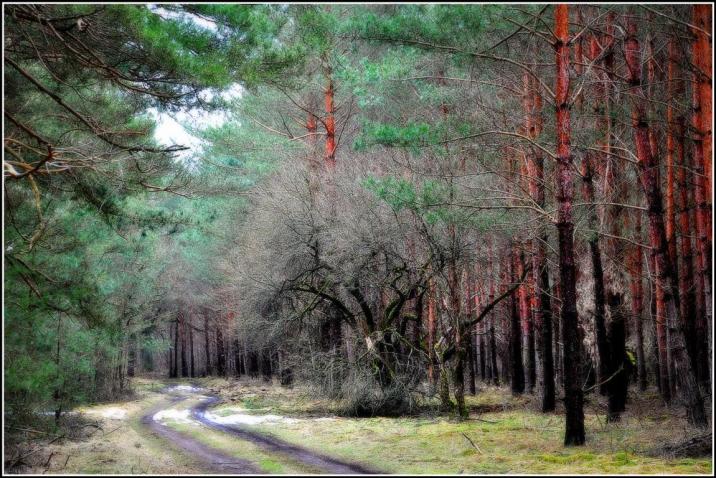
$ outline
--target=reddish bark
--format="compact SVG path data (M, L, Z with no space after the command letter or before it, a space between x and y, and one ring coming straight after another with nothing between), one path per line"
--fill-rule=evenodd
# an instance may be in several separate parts
M511 296L510 321L510 362L511 390L513 395L518 395L523 393L525 388L525 383L522 348L522 330L519 309L519 291L517 291ZM516 283L517 277L521 276L519 254L514 243L511 247L511 257L509 257L510 269L509 283Z
M666 234L668 250L672 263L676 264L677 256L677 248L675 234L675 224L676 220L674 192L675 179L674 158L678 154L677 149L679 145L676 136L677 125L675 117L675 96L680 89L675 78L679 77L678 58L678 54L674 38L670 37L668 45L667 88L667 133L666 144L667 148L666 161Z
M535 243L533 258L533 282L535 286L533 310L534 324L537 335L537 347L538 360L541 366L541 386L542 412L554 411L555 403L554 362L552 347L552 315L549 291L549 274L546 258L545 244L548 238L544 225L539 225L538 239ZM542 98L535 80L531 75L525 74L523 78L525 84L526 96L531 98L524 103L528 113L526 120L527 136L534 140L538 138L542 130ZM533 148L528 154L527 164L528 190L533 201L540 207L544 207L545 203L544 182L544 162L541 149Z
M535 385L535 380L536 376L535 372L534 351L534 335L532 327L529 286L527 281L520 286L518 290L519 312L521 325L522 347L522 354L524 362L525 382L528 389L532 391ZM517 277L521 277L525 269L525 260L524 253L520 253L517 260Z
M324 91L325 105L325 112L326 116L325 121L326 134L325 149L325 159L326 167L330 170L334 170L336 161L335 153L336 149L335 128L334 83L333 85L332 71L331 67L327 65L324 69L324 73L326 81L326 87Z
M669 369L669 362L667 330L667 313L665 301L666 294L665 294L661 270L663 266L660 267L659 263L655 262L654 278L655 302L655 320L657 337L656 337L659 355L659 369L662 399L668 403L671 401L671 392L673 384L671 383Z
M713 113L712 102L712 38L705 32L710 32L712 28L712 7L707 4L700 4L692 6L692 22L696 28L692 29L695 37L693 62L698 74L698 93L701 106L701 129L703 136L703 142L702 146L703 152L702 162L704 174L703 194L710 203L712 183L712 117ZM711 241L711 227L707 227L708 240ZM709 204L707 211L711 209Z
M695 302L694 300L696 319L695 326L698 339L696 346L698 359L697 364L698 375L701 382L706 382L710 381L708 370L708 347L705 339L708 333L706 317L709 305L706 289L711 280L707 278L707 271L710 266L710 247L706 233L707 223L705 211L706 207L706 200L704 196L704 178L702 173L703 137L700 133L701 125L700 99L697 87L692 87L692 128L694 132L692 138L693 145L692 152L692 166L694 171L693 184L693 190L695 205L693 209L693 223L697 247L693 262L695 271L694 276Z
M583 42L584 35L581 35L574 43L574 68L577 78L581 80L584 73L584 68L585 58L583 45L584 41ZM582 11L582 9L579 5L576 9L577 19L577 24L581 26L584 25L584 21ZM581 90L575 99L575 106L581 111L584 96Z
M572 206L574 191L572 172L573 163L570 144L571 129L568 99L570 82L569 73L569 7L563 3L555 6L556 85L555 90L557 145L556 197L558 205L557 227L558 231L560 280L562 296L561 312L562 334L565 356L571 357L564 364L565 409L566 415L565 445L583 445L585 440L584 428L583 395L580 370L581 342L579 338L578 321L576 302L576 275L574 257Z
M687 179L687 170L689 166L686 162L684 143L685 139L685 120L682 116L676 119L676 139L677 143L676 166L676 179L678 193L676 199L676 209L678 213L678 222L681 233L679 244L680 259L679 272L679 290L681 311L686 337L686 345L693 363L697 364L697 373L701 379L700 370L705 369L699 361L698 349L699 339L697 335L696 296L694 285L694 279L693 254L690 234L692 225L689 211L693 201L692 188Z
M700 338L708 336L708 321L713 315L710 307L712 294L712 259L711 255L712 233L711 198L713 184L712 153L713 108L712 103L712 38L705 33L711 31L712 23L712 12L710 4L692 6L692 19L694 40L692 46L692 64L694 65L693 100L695 108L692 124L696 141L693 165L695 175L696 221L698 256L695 276L697 308L697 334ZM710 379L710 374L707 369L709 355L707 343L703 339L703 345L699 344L699 377L706 385Z
M640 246L635 246L631 254L630 267L631 282L630 286L632 299L631 306L632 313L636 335L637 373L639 389L642 391L646 390L647 386L646 366L645 361L643 323L644 319L643 300L643 254ZM641 211L637 210L635 215L634 234L637 242L641 242Z
M528 319L527 342L527 352L528 356L527 365L527 381L530 392L533 392L537 383L537 365L536 348L535 331L534 308L534 296L535 294L533 276L529 274L526 280L527 288L527 307ZM532 245L527 246L531 248Z
M499 374L497 364L497 347L495 335L495 314L494 310L491 314L489 325L489 337L490 359L490 363L491 377L494 385L499 385ZM493 259L495 252L494 243L490 242L490 250L488 268L490 272L490 286L489 299L491 304L494 300L495 296L495 285L497 278L496 279L495 266Z
M659 368L662 399L669 403L675 390L671 340L669 328L669 318L665 302L666 294L663 281L659 275L659 263L655 261L654 274L655 296L655 312L656 336L659 355ZM656 65L652 36L648 33L646 42L647 70L647 92L645 100L650 100L654 95ZM657 138L657 134L655 128L647 127L646 131L650 151L655 165L650 171L653 180L657 185L661 185L661 171L659 165L659 146L660 142ZM644 101L642 106L647 118L653 115L652 101ZM665 253L668 254L668 241L665 245ZM632 117L636 113L632 110Z
M678 279L674 274L674 270L667 249L661 188L657 179L658 162L652 150L649 139L649 125L646 113L645 97L641 84L640 46L637 37L637 25L634 17L629 17L627 24L627 33L624 43L624 51L632 101L632 123L637 154L640 179L647 199L650 228L650 243L656 264L657 282L657 304L662 303L664 308L665 316L672 319L666 323L673 328L671 332L673 356L676 368L676 375L680 378L689 422L698 425L703 425L707 423L702 397L696 381L695 368L686 352L683 325L681 320L678 290ZM662 393L669 388L662 383ZM657 316L661 315L657 307Z

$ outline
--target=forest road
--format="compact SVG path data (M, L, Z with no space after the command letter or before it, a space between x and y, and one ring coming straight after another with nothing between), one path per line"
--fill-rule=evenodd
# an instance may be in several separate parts
M324 473L335 474L378 474L379 472L354 463L347 462L314 452L302 447L297 446L276 438L267 436L239 426L222 424L213 421L207 418L205 414L209 406L218 402L219 398L214 396L202 401L191 409L192 416L201 423L212 428L251 442L272 453L280 453L304 464L321 469Z
M191 416L203 425L252 443L271 453L280 454L328 474L379 474L380 472L358 464L344 461L311 451L305 448L239 426L222 424L207 418L206 413L209 407L219 402L219 397L200 394L206 398L190 408ZM195 389L179 394L168 388L161 392L169 399L170 405L164 404L154 408L143 415L141 422L156 434L179 446L205 464L209 473L253 474L264 473L249 461L238 459L211 448L154 420L155 414L199 394L199 390Z
M154 415L167 408L166 403L152 409L141 417L141 423L147 427L155 434L181 448L202 464L207 473L218 474L259 474L263 472L249 461L239 459L220 452L209 447L154 420ZM172 405L187 399L187 396L170 395L170 401Z

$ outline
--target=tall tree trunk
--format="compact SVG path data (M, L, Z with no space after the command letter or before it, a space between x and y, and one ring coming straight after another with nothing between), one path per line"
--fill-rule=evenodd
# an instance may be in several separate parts
M658 342L660 349L660 369L662 385L667 385L661 389L663 399L668 403L673 396L675 389L672 352L673 350L670 329L673 325L674 318L668 314L666 307L664 286L658 277L659 264L656 262L656 310ZM644 117L648 118L653 115L652 100L655 82L656 62L654 56L653 38L649 32L646 39L647 75L647 89L644 104ZM661 173L659 165L659 142L654 128L647 127L647 135L651 154L655 161L655 167L653 168L654 180L657 184L661 183ZM669 254L667 246L664 253Z
M193 331L193 327L191 323L189 325L189 337L190 359L190 374L191 378L196 377L195 366L194 344Z
M466 359L468 362L467 387L470 394L475 396L476 392L476 366L477 358L476 347L478 340L476 333L477 329L477 325L468 330L467 337L468 337L466 347L467 348ZM472 268L468 267L463 271L463 279L465 287L464 297L465 303L465 313L469 320L474 319L479 309L478 295L474 277L472 273Z
M525 389L525 380L522 353L522 342L521 337L522 333L519 310L519 294L517 291L512 294L511 302L510 341L510 362L511 390L513 395L518 395L523 393ZM519 254L513 242L512 248L512 255L510 262L510 282L513 283L518 280Z
M474 342L476 338L473 330L469 335L469 343L467 349L468 371L467 381L468 389L469 394L474 396L476 393L476 371L475 364L476 360L475 353L475 347Z
M61 375L61 330L62 318L60 314L57 314L56 342L55 361L56 376L55 377L55 387L53 393L53 398L55 406L54 414L55 426L59 426L59 423L63 406L62 400L63 396L62 390L63 382Z
M588 226L592 231L589 236L588 242L592 267L592 271L594 298L594 326L595 330L598 361L598 380L600 393L604 395L607 393L607 379L612 373L609 363L609 347L607 340L604 276L599 239L596 207L590 205L590 211L588 215ZM584 155L582 175L583 183L583 196L587 204L595 204L593 177L594 170L592 154L588 152Z
M668 254L677 274L678 274L677 264L676 223L675 200L674 187L676 183L674 166L675 158L680 155L676 150L680 144L677 140L677 132L678 126L675 116L675 107L676 95L682 85L677 83L677 79L680 74L678 66L678 54L674 38L670 37L668 44L667 87L667 108L666 117L667 121L666 154L666 199L665 204L666 208L665 225Z
M174 343L174 350L173 359L174 365L173 370L171 376L173 378L178 378L178 368L179 358L178 354L179 344L179 321L177 320L173 323L175 324Z
M484 324L480 328L479 334L477 337L478 342L479 358L479 369L480 377L483 382L487 380L487 366L486 355L487 353L485 341L485 332L486 328Z
M189 373L186 350L187 352L186 337L186 326L184 317L182 312L178 316L179 326L181 345L181 373L182 377L187 377Z
M627 394L630 361L625 352L625 342L626 338L625 325L621 294L610 294L608 298L611 317L609 326L608 341L610 349L609 361L610 365L610 373L608 385L608 408L607 421L612 422L619 421L621 414L625 409Z
M656 328L657 318L656 299L655 260L654 255L650 253L649 256L649 275L649 296L650 300L649 311L651 320L649 322L653 339L652 342L651 352L653 365L652 369L655 377L655 382L659 391L661 392L661 379L660 356L658 342L658 333Z
M528 282L526 281L518 288L519 302L519 307L522 327L524 370L525 372L525 383L527 389L531 394L534 390L536 379L535 349L533 324L531 310L531 300ZM525 267L525 257L524 252L520 252L518 266L518 277L521 277Z
M687 166L685 156L685 117L680 115L676 117L675 109L676 95L683 90L684 82L676 79L681 75L678 65L679 55L675 37L670 37L668 47L669 60L668 65L668 105L667 116L670 144L667 140L667 199L666 203L667 215L666 231L669 254L679 278L680 311L684 328L687 351L697 369L697 377L701 380L703 368L698 352L699 339L697 334L696 297L694 286L693 258L690 233L691 225L689 210L692 205L693 187L687 180ZM681 233L678 241L675 233L677 217ZM677 186L678 194L674 199L674 182ZM676 249L679 241L680 260Z
M226 376L226 370L225 351L223 335L220 327L217 327L215 332L216 334L216 373L220 376Z
M438 380L438 371L436 365L437 363L435 347L435 343L437 328L436 303L436 293L434 281L431 277L428 282L427 321L428 372L428 379L431 391L435 391Z
M602 39L603 50L605 48L604 61L605 75L601 75L605 86L599 90L604 106L596 123L603 138L598 162L606 164L606 169L600 172L603 183L603 199L614 203L606 206L606 221L609 225L610 236L604 242L606 254L610 259L604 271L604 293L608 304L619 304L608 307L608 317L617 316L617 320L623 320L622 324L614 324L617 329L623 327L626 335L625 315L622 305L625 301L625 291L628 283L625 268L620 266L627 263L629 258L627 248L621 238L624 234L621 225L629 219L625 214L625 208L621 205L622 199L628 197L629 190L626 182L617 180L625 176L624 161L615 157L612 153L612 111L614 87L616 83L616 76L614 72L614 25L616 18L616 13L612 11L607 14L607 23ZM607 338L609 357L626 357L625 340L611 344ZM613 362L608 358L610 362L610 373L616 373L620 363ZM610 393L621 393L621 388L615 387ZM606 330L613 330L607 319ZM652 57L651 64L656 64ZM614 348L621 347L621 351ZM604 222L604 213L601 220Z
M249 352L248 369L248 373L250 377L254 378L258 377L259 369L259 363L258 354L254 351Z
M454 394L456 402L456 411L459 418L466 418L468 415L465 404L464 383L464 374L465 350L462 343L462 339L459 335L456 339L456 351L454 359Z
M712 37L705 32L712 32L712 6L705 4L699 4L692 7L692 22L695 27L693 33L695 37L693 63L696 67L698 79L698 92L700 107L700 130L702 134L702 159L703 183L702 188L705 201L704 215L706 216L706 244L704 244L707 254L711 252L712 232L710 211L713 180L712 162L713 144L712 133L713 116L712 97ZM710 284L710 257L708 257L706 273L709 279L707 284Z
M270 355L268 351L265 350L261 352L261 373L263 380L267 382L271 380L272 372L272 368L271 364Z
M710 358L705 338L708 336L707 317L709 313L710 302L709 298L710 278L709 274L711 258L708 234L708 217L710 209L707 203L705 180L703 167L704 143L700 90L698 86L698 75L694 73L694 80L692 84L692 143L692 165L694 173L693 187L695 203L694 220L694 227L696 234L697 251L694 262L696 272L694 276L696 320L696 334L699 339L696 345L698 360L697 365L698 379L706 385L710 379L710 373L708 373L708 365ZM698 54L696 48L694 54Z
M332 170L335 168L336 158L335 153L336 149L335 126L334 84L330 62L326 55L324 58L324 75L326 83L324 92L325 106L325 127L326 131L325 150L325 163L328 170Z
M537 291L535 308L539 333L539 348L541 356L541 409L543 413L555 410L555 389L554 360L552 348L552 326L553 318L551 308L551 300L549 292L549 273L543 245L539 244L535 257L535 269L540 272L537 278L539 291Z
M453 252L448 260L448 291L450 302L451 319L455 346L454 367L453 375L454 381L454 392L457 408L457 412L460 417L466 416L464 397L464 371L465 345L462 339L461 321L462 317L458 268L456 253L456 240L455 230L453 225L449 225L449 234L452 240L453 248Z
M636 349L638 373L638 382L640 391L645 391L647 386L646 359L644 349L644 339L643 326L644 318L643 295L643 254L640 246L634 246L632 254L630 271L631 275L631 293L632 299L631 303L634 326L636 333ZM641 211L637 210L635 213L635 220L634 231L636 242L641 242Z
M497 357L497 347L495 333L495 317L493 312L490 322L489 338L491 373L492 383L496 386L500 385Z
M208 315L204 315L204 341L205 363L205 375L213 375L213 369L211 359L210 349L209 330L209 322Z
M561 291L559 286L559 282L555 280L551 290L553 299L552 304L553 332L554 362L555 366L555 383L559 385L563 390L564 387L563 358L564 355L562 349L561 332Z
M308 186L310 194L310 200L312 208L315 205L316 197L319 188L320 156L316 155L317 125L317 117L310 111L307 115L306 125L307 141L309 148L307 159L310 172L308 180ZM307 103L312 112L316 106L316 99L313 94L309 94Z
M137 343L135 334L130 334L128 342L127 371L127 377L135 377L135 365L137 361L137 357L136 350L137 348L136 341Z
M675 327L671 330L673 355L677 375L682 383L682 393L689 423L699 426L705 426L707 422L703 401L697 382L695 369L685 348L685 335L681 318L678 291L678 279L675 275L667 249L661 188L658 179L658 164L649 142L649 126L641 83L640 47L637 37L637 25L634 17L630 16L627 23L627 34L624 44L624 49L630 88L632 95L632 118L640 178L647 198L650 229L650 242L656 263L657 279L657 292L669 319L666 323ZM662 393L670 387L662 383Z
M235 370L236 377L240 377L243 373L243 366L242 359L243 357L238 338L234 338L233 342Z
M498 355L495 333L495 311L493 310L490 315L489 330L490 365L492 382L496 386L500 385L497 359L497 353ZM495 254L495 246L493 240L490 238L489 247L488 266L490 277L490 284L489 299L491 304L494 300L495 296L495 286L497 279L497 274L495 270L495 264L494 260Z
M552 347L552 315L549 291L549 274L546 258L547 231L544 224L540 224L533 250L533 282L535 286L534 299L534 324L537 331L537 352L541 375L540 379L541 407L543 412L553 411L555 406L554 361ZM529 138L536 141L542 132L542 99L539 88L533 76L527 74L522 77L527 91L525 95L532 98L527 104L528 108L527 131ZM527 168L529 181L528 187L531 198L541 208L545 207L544 175L544 162L542 152L539 148L532 148L528 155Z
M572 171L573 163L570 142L571 131L569 105L569 7L565 4L555 5L556 67L556 86L555 90L557 145L556 198L558 205L557 223L559 248L559 261L561 292L561 324L564 352L571 360L564 360L565 410L566 416L565 445L583 445L585 440L583 404L583 395L580 370L581 344L579 337L577 308L576 303L576 275L574 257L574 226L572 220L572 204L574 193Z

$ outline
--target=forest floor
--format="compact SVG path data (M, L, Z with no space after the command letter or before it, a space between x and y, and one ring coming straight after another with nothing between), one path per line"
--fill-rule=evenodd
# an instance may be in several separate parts
M513 398L507 389L483 386L477 395L466 398L471 412L468 420L456 421L437 413L434 402L428 401L421 413L410 417L345 418L337 416L339 402L316 399L303 387L288 389L259 380L228 381L223 379L166 380L138 378L133 380L135 399L114 403L80 407L66 418L68 425L87 430L86 434L63 438L38 436L30 441L6 440L5 471L25 473L133 473L176 474L217 473L355 473L372 471L386 473L509 473L710 474L713 466L711 457L671 458L660 456L654 450L693 435L679 410L662 406L655 391L634 397L620 423L605 424L603 405L595 395L589 395L586 411L587 445L577 448L562 447L563 419L560 413L540 414L532 396Z

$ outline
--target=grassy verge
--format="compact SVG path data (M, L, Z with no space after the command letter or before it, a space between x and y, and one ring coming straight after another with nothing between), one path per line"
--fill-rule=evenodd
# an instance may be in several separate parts
M223 388L226 402L214 411L218 414L228 414L236 406L258 413L276 413L304 418L294 423L266 423L255 425L253 429L320 452L330 454L343 459L376 467L389 473L566 473L655 474L709 474L712 468L712 460L708 458L670 459L648 456L647 451L664 443L676 440L689 431L685 421L675 410L665 409L652 394L632 402L621 423L605 424L600 404L596 402L589 406L586 415L587 445L579 448L563 448L563 418L561 414L544 414L534 411L535 405L529 396L513 399L506 390L493 387L486 388L477 397L468 397L468 405L473 411L469 420L460 422L432 413L432 402L426 403L426 413L421 416L402 418L368 418L356 419L337 417L327 420L313 420L310 415L331 413L336 403L310 400L301 389L288 391L257 382L245 382L231 392L232 384Z
M144 411L162 402L162 396L147 392L139 392L136 400L131 401L82 407L78 410L92 417L101 428L90 427L84 437L72 440L62 439L51 443L40 441L26 444L28 450L39 449L23 460L27 465L15 471L24 473L65 474L125 474L129 473L146 474L194 474L202 472L202 468L184 453L165 441L151 434L139 421ZM122 419L104 418L105 412L109 410L115 417L117 409L125 412Z
M260 447L250 442L210 428L196 422L187 423L186 421L170 419L163 421L164 424L201 443L230 456L250 461L265 473L287 473L294 474L317 473L321 470L312 468L281 454L266 452ZM194 405L196 401L188 400L176 406L177 409L185 409Z
M212 411L218 415L237 413L274 414L297 418L294 422L265 422L251 428L321 453L376 468L388 473L546 473L573 474L584 473L635 474L709 474L713 466L711 458L671 459L648 456L647 451L684 436L690 429L677 410L664 408L655 393L640 395L631 401L621 423L605 424L602 405L593 394L586 409L587 445L579 448L562 447L563 418L561 413L541 414L530 396L513 398L505 388L485 387L476 397L466 397L471 412L470 420L459 422L435 413L435 401L428 401L421 415L412 417L355 419L335 416L340 404L335 401L314 399L306 388L285 389L259 380L196 379L191 381L220 395L224 402ZM98 420L102 428L79 440L60 440L54 443L32 443L41 450L26 460L32 465L21 471L27 473L125 473L194 474L202 472L201 465L168 441L153 435L140 423L141 415L166 399L157 392L167 384L187 384L187 380L165 381L134 379L136 400L83 407L79 410ZM285 456L266 452L256 445L195 423L168 420L167 425L196 440L232 456L253 461L264 473L311 473L317 471ZM125 412L122 419L104 417L117 415L117 408ZM176 408L187 408L191 401L176 404Z

